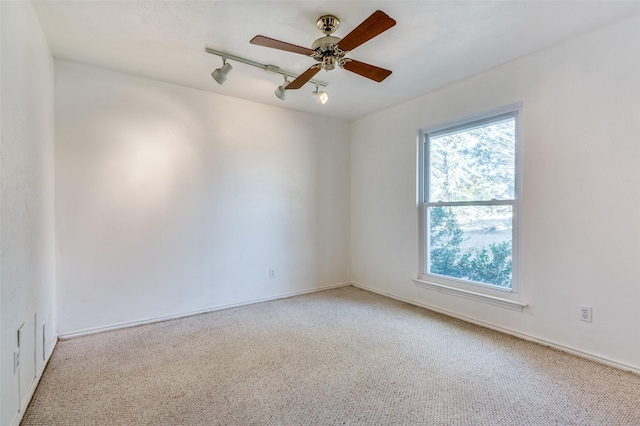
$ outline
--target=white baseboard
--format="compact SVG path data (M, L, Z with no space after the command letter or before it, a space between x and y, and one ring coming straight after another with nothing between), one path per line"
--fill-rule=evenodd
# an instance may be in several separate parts
M346 286L350 286L351 282L345 282L300 291L292 292L261 298L250 300L232 304L207 307L202 309L176 314L150 318L135 321L120 323L68 332L58 334L58 338L62 340L108 331L155 323L197 315L216 311L226 309L286 298Z
M20 409L16 414L12 422L12 426L19 426L38 385L43 374L54 350L58 340L57 336L54 335L53 342L49 351L41 367L38 371L36 376L32 384Z
M417 306L455 318L487 328L491 329L520 338L529 341L553 348L565 352L587 359L601 363L618 369L631 372L640 375L640 367L634 366L577 349L557 343L500 326L455 313L427 304L402 297L357 283L353 282L351 284L355 287L391 298L400 301Z

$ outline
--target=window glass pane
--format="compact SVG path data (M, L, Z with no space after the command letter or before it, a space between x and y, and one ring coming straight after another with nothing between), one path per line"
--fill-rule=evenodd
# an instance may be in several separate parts
M515 119L510 117L503 120L444 134L429 137L429 202L448 201L508 200L515 198Z
M427 208L427 224L429 243L428 260L428 273L510 288L512 284L512 206L436 206Z

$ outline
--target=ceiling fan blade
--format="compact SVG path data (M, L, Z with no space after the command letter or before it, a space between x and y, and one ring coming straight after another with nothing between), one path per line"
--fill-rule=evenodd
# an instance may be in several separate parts
M258 35L253 38L250 42L252 44L267 47L290 52L302 54L308 56L315 52L314 50L273 39L264 36Z
M377 82L380 82L387 78L392 72L392 71L354 60L350 60L344 64L343 68L367 78L368 78Z
M353 30L338 43L338 46L345 51L350 51L392 27L396 24L396 21L380 10L377 10L357 27Z
M292 90L301 88L305 84L319 72L321 68L313 66L307 70L291 82L284 88L287 90Z

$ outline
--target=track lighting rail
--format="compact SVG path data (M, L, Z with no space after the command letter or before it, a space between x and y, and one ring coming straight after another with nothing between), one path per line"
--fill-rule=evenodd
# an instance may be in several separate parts
M281 75L285 77L285 78L290 77L295 79L299 76L295 74L284 70L283 70L276 66L272 65L262 64L258 62L227 53L210 48L206 48L206 52L220 57L224 60L228 59L234 61L239 62L262 69L268 72ZM312 79L307 82L317 86L327 87L328 83L321 81Z

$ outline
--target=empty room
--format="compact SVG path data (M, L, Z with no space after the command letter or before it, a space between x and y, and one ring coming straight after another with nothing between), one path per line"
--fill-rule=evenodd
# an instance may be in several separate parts
M640 1L23 1L0 1L0 332L0 426L46 425L640 425L640 181Z

